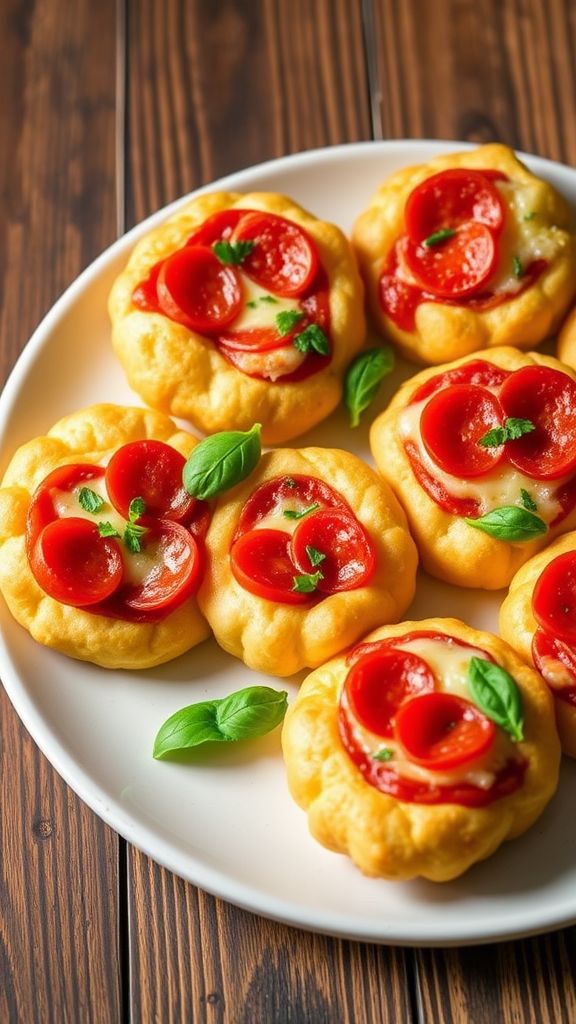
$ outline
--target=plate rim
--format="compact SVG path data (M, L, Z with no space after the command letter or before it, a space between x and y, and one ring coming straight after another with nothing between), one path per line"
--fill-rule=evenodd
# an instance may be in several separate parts
M14 665L0 623L0 675L6 692L23 725L49 762L74 793L110 827L138 849L163 867L214 896L250 912L292 927L348 940L407 947L439 947L468 946L519 939L564 928L576 922L576 905L563 915L552 910L547 914L516 910L512 927L506 921L487 923L479 928L464 929L454 924L447 928L441 918L432 927L424 925L417 936L411 924L406 932L396 925L388 936L382 927L368 924L361 930L350 927L345 915L328 910L305 917L303 905L264 893L254 886L231 878L227 873L194 861L193 871L187 870L181 853L167 840L141 821L134 821L119 799L113 799L77 762L45 720ZM62 315L112 261L191 198L207 191L235 188L246 192L246 185L238 184L239 179L276 174L326 161L337 162L344 157L359 157L366 151L380 151L387 155L429 148L437 154L476 148L474 144L457 140L423 139L395 139L347 143L294 153L243 168L202 186L155 211L117 239L94 259L68 286L37 325L10 372L0 397L0 436L2 440L23 380L38 354L49 342L51 333ZM541 173L563 171L573 177L576 189L576 170L558 162L517 151L519 157L533 166Z

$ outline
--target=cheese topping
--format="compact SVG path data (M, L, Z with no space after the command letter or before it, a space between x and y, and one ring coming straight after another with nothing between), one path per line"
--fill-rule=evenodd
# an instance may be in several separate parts
M425 768L410 761L394 738L384 738L363 727L353 716L344 690L342 696L342 703L352 728L355 740L364 752L371 757L383 750L389 751L388 762L401 777L433 786L471 785L487 790L494 784L498 773L515 754L515 746L509 735L498 727L494 740L488 751L474 761L448 771L438 771ZM468 664L472 657L487 658L478 648L450 644L441 639L420 638L404 642L400 641L394 645L395 649L409 651L419 656L430 666L436 677L438 689L471 701L467 677Z
M540 659L539 670L546 682L551 688L556 690L569 689L574 689L576 682L567 667L563 665L561 661L551 656L546 656Z
M275 327L275 319L279 312L301 312L298 299L274 295L254 282L243 273L240 267L236 268L240 275L244 296L244 304L243 308L232 324L230 330L235 331L240 331Z
M444 472L430 457L421 439L420 424L421 414L429 399L421 401L411 404L402 410L398 418L398 431L403 441L411 441L417 446L420 458L427 471L444 486L448 493L458 499L472 499L478 502L481 515L495 508L512 505L522 507L521 490L526 490L536 503L538 516L548 523L553 521L562 509L555 495L568 476L553 480L537 480L523 473L505 461L478 479L463 479Z

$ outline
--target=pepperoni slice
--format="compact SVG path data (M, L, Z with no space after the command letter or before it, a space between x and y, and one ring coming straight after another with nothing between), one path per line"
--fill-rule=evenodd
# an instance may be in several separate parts
M532 657L535 665L556 697L576 707L576 651L571 647L555 637L549 635L545 630L538 628L534 635L532 643Z
M485 388L498 387L510 376L510 372L503 369L496 365L484 360L475 359L454 368L433 376L423 383L412 395L411 403L420 402L434 393L455 384L471 384Z
M243 507L236 531L235 537L254 528L260 521L280 508L295 511L301 511L317 504L322 508L335 508L351 514L349 506L330 486L320 479L299 474L292 476L275 477L266 481L255 490Z
M101 537L95 523L81 517L68 517L51 521L41 531L29 553L30 568L37 582L48 595L63 604L79 607L91 606L109 597L120 585L123 574L123 562L118 543L115 539Z
M472 703L453 694L438 691L420 696L404 703L399 709L395 717L394 736L408 757L417 764L432 770L445 771L459 767L482 756L491 746L496 732L494 723Z
M215 243L222 240L229 240L240 219L245 215L246 211L237 209L228 209L216 212L207 218L188 238L186 245L191 246L211 246Z
M497 398L484 388L469 384L457 384L435 394L424 407L420 420L421 437L428 454L443 471L452 475L467 478L473 478L484 474L496 467L503 457L504 445L485 447L478 442L490 430L501 425L503 421L503 413Z
M350 650L346 659L347 665L353 665L366 654L376 651L387 650L391 647L396 647L421 639L440 641L449 647L460 647L475 651L483 658L492 662L494 661L493 656L488 652L456 637L444 633L427 630L413 630L406 634L375 641L360 643Z
M243 297L242 287L239 276L234 267L221 264L210 248L199 246L181 248L163 262L157 281L157 292L160 309L166 316L193 331L211 333L228 325L239 313Z
M338 510L325 509L308 515L298 525L293 535L291 551L294 562L301 572L310 574L318 570L323 574L316 587L321 593L330 594L357 588L366 585L372 577L375 569L376 553L371 539L357 519Z
M280 335L276 327L260 327L219 333L218 344L234 352L267 352L291 343L294 332L289 335Z
M440 230L448 228L453 229L472 221L485 226L495 233L502 229L505 217L505 206L498 190L489 178L495 176L469 169L455 168L439 172L426 179L412 191L406 203L405 220L407 233L413 242L421 242Z
M44 527L55 519L58 515L54 505L54 491L71 491L77 486L102 477L105 470L99 466L91 464L69 464L52 470L44 479L35 491L28 511L26 527L26 544L29 557L37 538ZM81 507L78 502L79 512Z
M132 556L130 571L138 577L136 581L123 586L118 596L126 609L139 613L156 613L161 611L166 614L180 604L195 591L200 578L201 560L198 546L194 538L186 528L179 523L166 519L151 521L141 539L141 553Z
M365 655L351 667L345 682L345 692L351 712L362 726L379 736L392 737L394 719L401 705L417 695L432 692L436 686L436 679L428 664L414 653L391 649L382 649Z
M313 282L318 266L318 257L315 245L303 229L289 220L273 214L253 212L247 214L241 219L232 236L233 241L254 241L254 247L242 263L242 270L260 286L282 296L301 296Z
M537 479L554 479L573 471L576 467L576 382L562 371L543 366L528 366L515 371L503 385L500 395L501 404L507 417L529 419L535 426L535 430L524 435L508 445L508 457L511 463L524 473Z
M480 291L493 274L497 261L497 251L493 233L486 225L477 221L469 221L457 228L455 234L438 244L429 246L408 239L404 249L406 264L420 286L440 298L458 299L470 296Z
M534 616L539 625L548 633L570 644L576 644L576 552L571 551L557 556L545 568L536 583L533 594L532 605Z
M415 477L422 488L435 503L451 515L474 518L480 515L480 503L477 499L469 498L460 498L451 494L437 478L425 466L422 460L418 446L411 441L406 441L403 446Z
M191 515L195 501L185 490L182 483L182 473L186 461L183 455L169 445L157 440L139 440L124 445L112 456L106 470L106 484L110 501L121 515L128 520L130 502L137 497L142 497L146 507L146 515L170 519L181 522L188 519Z
M292 561L290 551L290 535L280 530L270 529L256 529L242 534L233 544L230 551L231 570L236 580L249 592L268 600L282 603L297 604L307 603L314 597L314 593L302 593L294 590L294 577L299 573Z

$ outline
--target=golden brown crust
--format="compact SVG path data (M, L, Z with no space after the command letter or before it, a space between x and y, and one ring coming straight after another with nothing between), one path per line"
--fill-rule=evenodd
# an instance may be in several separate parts
M209 566L198 595L199 604L222 647L254 669L280 676L288 676L307 666L317 665L354 641L377 622L397 620L407 608L414 594L417 557L414 544L407 530L405 516L389 488L360 459L345 451L313 448L298 450L280 449L263 456L256 472L217 503L206 540ZM250 593L235 580L230 568L229 551L243 505L262 481L283 475L305 474L325 480L346 500L374 543L377 553L376 573L368 586L331 595L312 606L279 605Z
M563 324L558 336L557 351L557 358L572 368L576 368L576 307L569 314Z
M349 242L335 225L318 220L289 199L275 193L218 193L202 195L191 201L163 225L146 235L136 246L127 265L114 284L108 304L113 325L113 344L133 389L151 406L188 420L207 433L225 429L247 429L255 422L261 422L264 443L275 444L296 436L323 420L340 402L344 369L363 344L365 329L363 287ZM314 241L330 283L330 311L333 358L326 368L298 383L276 383L249 377L228 363L210 340L192 332L162 315L138 310L130 299L135 286L146 278L153 264L180 248L195 228L213 213L230 208L257 209L281 215L304 227Z
M384 334L394 340L406 358L427 364L437 364L464 356L478 349L508 344L528 350L553 334L576 291L576 239L570 227L569 206L550 184L536 177L516 157L511 149L499 144L490 144L471 151L440 156L423 165L402 169L385 181L355 224L353 240L367 287L367 297L374 320ZM423 303L417 309L415 330L410 332L399 329L383 312L378 297L378 282L385 259L398 238L404 233L404 210L407 199L414 187L433 174L452 167L501 170L512 180L528 188L530 212L537 211L537 217L522 225L524 231L540 231L557 250L548 267L532 285L516 297L491 309L478 312L464 306ZM511 264L517 245L517 232L510 217L501 241L502 261Z
M537 626L532 609L532 598L535 585L539 577L547 565L556 557L569 551L576 551L576 532L571 532L557 539L554 543L528 561L516 574L511 582L509 592L501 607L499 625L501 635L518 653L527 663L532 664L532 642ZM553 692L557 725L563 752L572 757L576 757L576 708L555 696Z
M527 667L501 638L473 629L457 620L436 618L420 622L407 622L375 630L366 640L402 635L414 629L442 631L488 651L515 678L522 695L526 738L517 747L528 763L522 787L515 792L479 809L450 804L424 805L399 801L368 784L347 754L339 738L337 708L347 669L343 654L317 669L306 678L296 699L289 708L281 735L290 791L297 804L307 811L311 834L327 848L347 855L367 875L399 880L422 876L438 882L456 878L474 863L490 855L505 840L519 836L537 819L557 787L560 751L555 729L551 696L538 673Z
M454 585L492 590L507 586L520 566L558 534L576 527L576 510L572 511L560 524L541 537L529 542L508 542L494 538L467 524L465 519L446 512L424 491L415 477L398 431L398 415L409 403L414 392L428 379L451 368L472 361L470 356L442 366L423 370L403 384L387 408L372 424L370 435L371 448L379 470L388 481L404 506L412 533L417 543L424 568L434 576ZM506 347L482 352L473 356L508 370L535 364L561 369L575 380L576 374L554 358L536 353L523 353L513 348Z
M150 410L99 404L64 417L44 436L33 439L17 450L6 471L0 491L0 589L13 616L38 642L77 659L90 661L107 668L142 669L163 663L187 651L209 635L209 629L199 610L195 599L189 599L158 623L132 623L102 616L61 604L50 597L39 587L30 570L25 549L26 516L34 490L53 469L71 462L105 464L118 447L131 441L147 438L162 440L187 456L198 441L180 429L165 415Z

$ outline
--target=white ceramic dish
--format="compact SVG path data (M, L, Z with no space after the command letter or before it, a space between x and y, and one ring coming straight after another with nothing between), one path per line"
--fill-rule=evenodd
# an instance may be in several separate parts
M576 763L564 763L558 795L531 832L455 882L443 885L422 882L395 884L365 879L346 859L323 850L308 835L305 815L292 803L285 785L278 731L252 744L199 752L181 763L155 762L150 754L156 730L169 714L190 702L226 694L261 678L220 652L212 640L163 668L136 674L104 671L37 646L1 606L0 672L12 703L37 743L68 784L113 828L165 866L208 891L252 911L299 927L362 940L409 945L468 944L517 937L566 925L576 920L576 817L573 812ZM100 399L140 405L128 387L111 351L106 304L109 287L136 239L177 207L174 203L122 238L81 275L46 317L24 351L0 399L2 469L16 446L46 429L62 415ZM391 171L462 145L457 143L399 141L345 146L288 157L234 174L210 187L244 191L258 189L285 192L313 211L347 229L381 180ZM469 594L422 577L410 618L436 614L457 615L480 627L494 628L501 595ZM347 446L369 459L366 427L351 433L341 412L297 442ZM540 159L526 158L535 171L548 178L576 205L576 172ZM384 405L406 367L383 387L379 407ZM271 684L295 694L295 682Z

